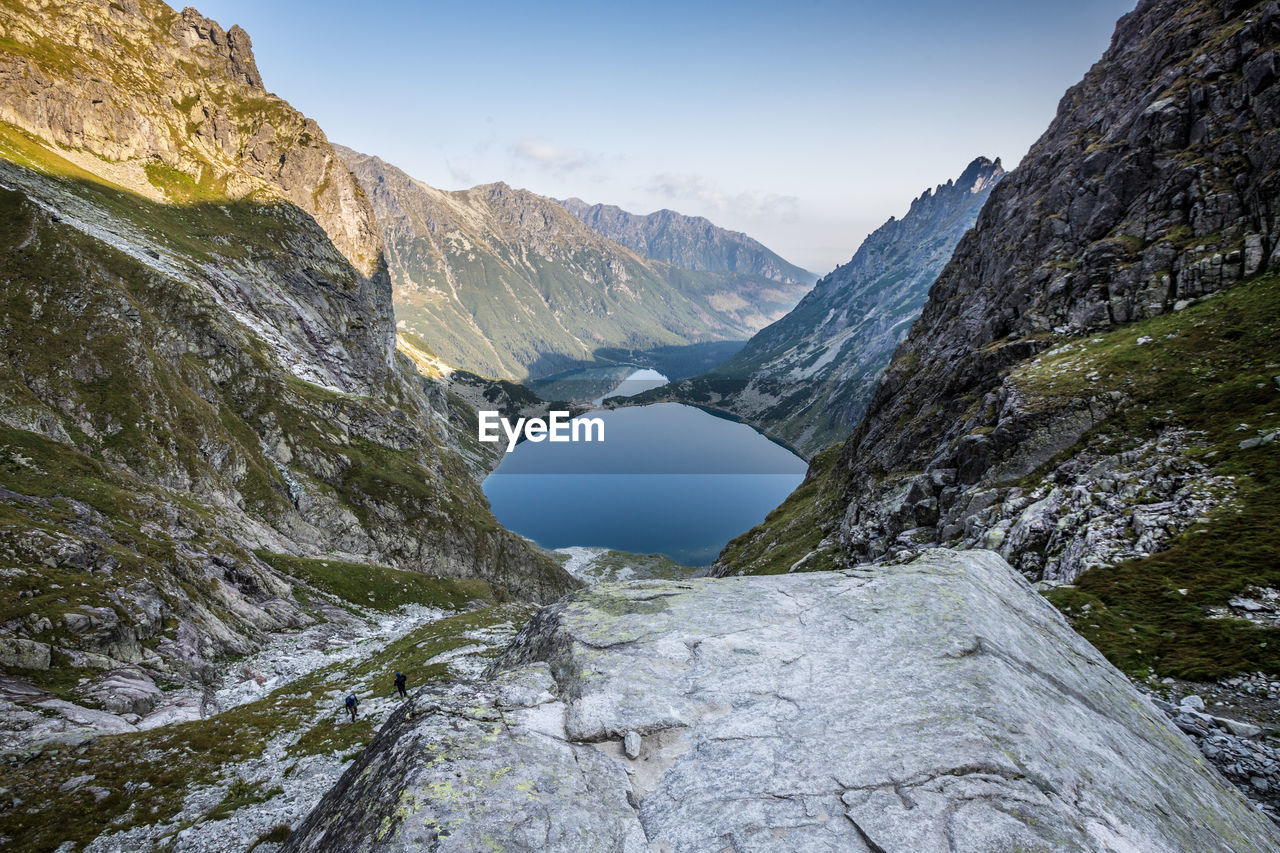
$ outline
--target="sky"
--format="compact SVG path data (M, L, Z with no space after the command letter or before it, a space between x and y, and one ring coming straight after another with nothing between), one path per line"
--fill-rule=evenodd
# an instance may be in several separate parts
M1134 0L1033 0L781 2L499 2L427 3L410 0L199 0L199 10L228 28L238 23L250 33L265 86L319 122L331 140L382 158L432 186L452 190L500 180L548 196L614 204L640 214L667 207L750 235L791 261L821 275L849 259L865 235L906 208L925 189L955 178L975 156L1001 157L1007 169L1018 162L1048 125L1065 90L1079 80L1107 46L1117 18L1132 8Z

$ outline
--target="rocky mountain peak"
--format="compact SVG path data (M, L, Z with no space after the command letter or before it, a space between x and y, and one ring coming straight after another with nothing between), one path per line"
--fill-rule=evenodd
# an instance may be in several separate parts
M932 188L927 188L913 202L906 218L929 216L921 211L933 210L944 216L953 205L970 203L965 199L972 200L979 196L984 203L986 195L1006 173L999 159L994 160L981 156L972 161L958 177ZM899 221L896 217L891 217L885 225Z
M954 430L956 412L941 410L921 435L889 425L908 408L920 408L922 399L957 401L989 392L1004 368L1049 346L1050 335L1080 334L1166 313L1187 301L1218 291L1276 262L1278 225L1269 201L1277 187L1277 153L1260 144L1254 157L1240 151L1275 132L1277 85L1275 40L1280 28L1280 3L1264 3L1234 17L1211 4L1184 0L1153 0L1121 19L1111 46L1080 83L1067 92L1050 127L1019 167L994 190L974 230L961 242L870 407L874 415L864 426L895 446L894 456L932 455L941 435Z
M967 166L960 178L922 192L902 219L893 217L866 238L852 259L819 281L791 313L756 334L740 352L706 376L653 392L724 409L811 455L850 433L864 410L877 378L924 303L927 293L961 236L972 226L992 187L1004 176L999 163L980 156Z
M477 185L466 192L494 198L505 198L523 192L515 189L502 180L488 183Z
M256 64L249 34L237 24L226 31L215 21L204 16L192 7L185 7L173 32L183 46L194 53L215 60L221 60L225 65L225 73L228 78L258 89L264 89L264 85Z
M972 161L957 180L955 184L971 193L978 193L993 185L994 181L1005 173L1000 158L997 158L993 161L983 156L979 156Z
M235 25L228 30L189 7L179 14L157 0L122 2L75 0L58 4L16 4L0 20L0 120L57 147L57 154L100 179L153 199L183 204L274 198L294 204L315 219L341 253L366 277L378 274L382 248L370 205L316 123L264 89L247 32Z

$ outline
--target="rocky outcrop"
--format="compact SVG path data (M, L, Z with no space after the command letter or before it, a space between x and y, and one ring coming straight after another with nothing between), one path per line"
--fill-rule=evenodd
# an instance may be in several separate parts
M782 285L809 286L817 280L815 275L788 262L746 234L721 228L703 217L686 215L667 209L644 215L631 213L613 205L598 204L590 205L578 198L556 201L598 233L647 257L692 270L738 273L744 275L759 276Z
M266 89L256 65L249 34L238 25L234 25L225 32L218 23L203 16L192 7L182 9L179 25L170 30L186 48L203 59L203 66L211 69L220 76L256 89Z
M1195 460L1189 451L1196 437L1179 428L1169 428L1152 441L1122 451L1104 437L1088 440L1033 487L972 487L958 505L948 510L939 534L945 539L996 550L1026 575L1057 583L1070 583L1086 571L1160 552L1175 536L1229 501L1234 490L1232 479Z
M995 554L934 551L910 565L780 577L635 582L594 587L541 612L499 659L493 680L422 691L395 717L287 843L286 850L572 850L840 849L847 850L1264 851L1280 845L1280 833L1219 776L1173 726Z
M76 0L70 3L9 5L0 21L0 120L53 144L79 167L153 198L188 203L234 199L285 199L314 218L342 254L366 277L379 273L381 244L370 205L316 123L264 89L247 32L234 25L228 32L190 7L178 14L158 0Z
M1001 180L930 292L928 302L876 387L865 416L821 478L838 504L825 513L824 545L838 560L898 559L937 542L994 546L1030 576L1069 581L1088 568L1155 551L1223 502L1229 493L1214 470L1225 453L1190 459L1209 450L1189 424L1194 414L1143 395L1150 376L1143 352L1176 346L1183 365L1193 356L1174 317L1186 316L1186 330L1217 323L1226 335L1241 336L1224 313L1197 304L1274 265L1280 227L1270 200L1280 191L1280 152L1273 140L1280 117L1280 85L1274 72L1280 4L1146 0L1120 21L1107 53L1061 101L1057 116L1017 169ZM1253 369L1251 355L1225 350L1212 335L1201 342L1198 353L1216 362L1202 380ZM746 536L761 546L778 535L767 527ZM1125 339L1120 329L1135 322L1156 326ZM739 571L727 554L716 571ZM1269 311L1257 298L1244 310ZM1207 385L1180 393L1216 393ZM1084 451L1090 464L1070 460Z
M1071 406L1048 411L1000 384L1007 369L1066 338L1166 312L1258 272L1275 261L1280 223L1269 202L1280 189L1280 151L1270 139L1280 120L1280 89L1274 69L1280 5L1149 0L1119 22L1111 47L1080 84L1065 94L1054 122L1017 169L1001 182L930 294L929 301L875 392L866 418L847 444L840 472L851 484L842 542L858 556L883 555L905 529L934 525L974 482L1025 476L1117 410L1117 400L1106 394L1079 397ZM885 473L926 472L916 504L933 499L937 507L904 515L889 509ZM960 488L947 491L928 477L954 471ZM1004 471L993 471L997 461L1021 459Z
M848 436L860 419L882 372L926 301L930 288L962 236L972 226L992 190L1005 173L999 161L976 158L957 179L922 193L902 219L893 218L867 237L850 261L822 279L787 316L757 333L741 351L707 375L671 385L644 396L645 401L659 397L723 409L810 455Z
M487 376L521 379L545 377L594 360L602 349L643 350L708 341L742 340L787 311L804 292L806 284L730 272L686 269L646 257L597 233L550 199L497 182L454 193L434 189L375 157L339 149L372 201L387 248L401 330L428 342L435 355L448 364Z

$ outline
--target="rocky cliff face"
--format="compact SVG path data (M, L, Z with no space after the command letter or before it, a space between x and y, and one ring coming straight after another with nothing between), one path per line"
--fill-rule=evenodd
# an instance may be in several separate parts
M816 457L804 486L761 527L730 544L716 569L722 573L805 571L872 560L899 561L935 543L992 547L1031 579L1042 580L1082 633L1134 676L1163 691L1162 677L1207 681L1280 669L1274 620L1259 616L1280 580L1273 494L1280 479L1280 427L1275 336L1280 328L1280 279L1275 275L1277 222L1271 201L1280 185L1280 150L1272 141L1280 118L1280 91L1275 70L1280 4L1151 0L1120 20L1107 53L1063 99L1056 119L1017 169L1000 182L931 291L928 303L878 385L864 419L841 449Z
M816 276L788 262L746 234L717 227L704 217L688 216L666 209L645 215L634 214L613 205L598 204L590 205L580 199L555 200L598 233L647 257L692 270L736 273L748 276L757 276L785 285L805 287L814 283Z
M290 839L285 850L580 850L835 849L846 850L1265 851L1280 845L1280 832L1202 761L1194 746L996 555L937 551L905 566L790 577L640 582L599 586L542 611L505 652L491 680L423 690L387 726Z
M803 292L803 284L720 272L696 271L649 259L596 233L552 200L498 183L459 192L438 191L378 159L343 149L342 153L374 204L388 251L397 311L405 330L430 342L433 350L444 362L484 375L522 379L544 377L594 359L598 351L613 348L640 350L712 340L743 339L785 312Z
M577 583L493 519L478 485L454 448L458 401L394 354L388 277L379 259L368 277L355 268L319 223L324 185L307 194L311 212L276 193L259 196L265 184L250 153L217 161L228 186L255 187L253 198L151 199L113 181L147 141L120 134L149 126L146 112L169 96L147 88L153 79L199 79L202 92L238 93L257 82L245 36L225 33L193 12L166 16L162 7L84 4L6 16L0 62L23 73L0 78L0 100L29 108L55 140L0 122L0 447L0 563L7 592L0 620L0 661L8 674L90 707L114 701L111 672L128 669L129 692L156 700L155 682L195 687L212 679L218 661L259 648L269 633L327 617L309 603L308 583L280 568L289 556L337 558L348 572L402 570L485 580L520 597L551 601ZM66 86L53 86L40 72L49 55L107 62L108 48L139 68L110 94L119 123L72 128L57 116L96 115L96 73L72 66ZM330 165L299 180L342 175L359 212L368 206L320 136L296 148L273 136L278 161L318 156ZM193 151L212 150L194 121L184 142ZM73 138L102 155L64 156L63 143ZM163 148L172 127L146 138ZM46 12L50 27L31 35ZM154 39L157 53L137 53ZM202 56L199 72L183 70Z
M880 375L926 301L930 289L961 237L973 224L992 189L1005 173L999 162L979 157L956 179L920 195L901 220L893 218L866 238L850 261L822 279L787 316L757 333L740 352L706 376L671 385L646 396L686 401L725 410L810 455L846 437L859 422Z
M1107 329L1174 312L1274 264L1277 222L1269 206L1277 183L1277 152L1268 140L1280 114L1272 47L1280 9L1273 3L1216 5L1168 1L1144 3L1120 21L1111 47L1081 83L1065 94L1054 122L1017 169L1001 182L933 288L928 303L876 389L867 413L831 474L847 510L833 538L848 553L863 559L988 528L972 515L996 503L1101 426L1140 401L1132 364L1050 391L1047 382L1028 388L1038 355ZM1035 571L1045 568L1042 537L1033 544L1005 551L1014 563ZM1114 451L1154 446L1163 434L1161 424L1126 434ZM1200 515L1194 510L1171 519L1163 538L1184 528ZM1087 566L1078 556L1055 574L1070 579ZM1092 516L1076 511L1070 524L1077 526ZM1052 527L1066 512L1036 522Z
M247 32L236 26L227 31L189 7L178 14L158 0L79 0L67 3L7 3L0 24L0 119L51 144L72 163L152 199L187 203L211 200L285 200L314 217L340 252L365 276L377 272L381 245L370 206L316 123L264 89Z
M905 529L962 523L960 497L973 485L1003 483L1030 474L1125 404L1107 388L1046 412L1023 401L1005 381L1008 369L1070 338L1169 312L1274 265L1279 223L1269 204L1278 189L1280 151L1267 140L1280 119L1280 89L1273 66L1280 7L1272 3L1219 5L1169 1L1143 3L1119 23L1112 46L1081 83L1066 94L1054 122L1016 170L996 188L975 229L961 243L875 394L866 419L849 443L840 468L851 484L851 501L841 538L855 553L874 556L885 552ZM886 496L903 488L920 492L907 506ZM908 485L899 472L925 471Z

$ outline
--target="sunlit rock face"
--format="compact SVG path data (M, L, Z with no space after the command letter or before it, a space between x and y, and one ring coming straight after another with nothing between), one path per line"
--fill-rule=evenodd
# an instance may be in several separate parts
M1277 830L1206 764L1191 744L996 554L937 550L907 565L799 575L606 584L573 595L538 615L496 663L491 680L422 691L397 715L292 838L287 850L471 850L487 843L506 850L766 850L1144 850L1270 850L1280 841Z

